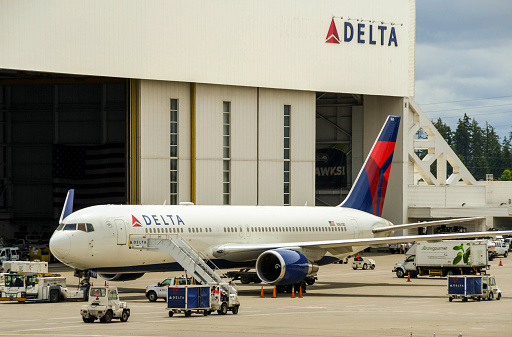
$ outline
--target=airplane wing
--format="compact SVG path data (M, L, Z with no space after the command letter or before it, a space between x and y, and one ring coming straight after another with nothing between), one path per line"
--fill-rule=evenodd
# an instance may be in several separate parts
M427 241L431 242L449 239L480 238L486 238L507 235L512 235L512 231L491 231L463 233L441 234L406 236L397 236L374 238L348 239L340 240L309 241L303 242L274 243L262 244L226 244L218 247L213 251L219 254L226 255L240 253L248 253L259 254L267 250L276 249L289 249L308 248L331 249L356 246L365 246L382 244L397 243L420 241Z
M482 220L486 218L482 217L472 217L470 218L463 218L451 219L441 220L429 221L413 223L397 225L390 226L378 228L373 229L373 233L393 232L399 230L408 229L438 225L451 224L458 223L475 220Z

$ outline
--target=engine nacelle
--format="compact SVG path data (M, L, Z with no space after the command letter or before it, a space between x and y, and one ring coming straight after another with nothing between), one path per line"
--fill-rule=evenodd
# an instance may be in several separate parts
M137 279L143 276L145 274L143 273L125 273L121 274L117 273L119 274L99 274L102 278L108 281L132 281Z
M256 262L256 269L258 277L264 282L271 285L282 284L280 285L298 283L308 276L318 271L318 266L309 262L306 257L297 251L282 249L264 251L258 258Z

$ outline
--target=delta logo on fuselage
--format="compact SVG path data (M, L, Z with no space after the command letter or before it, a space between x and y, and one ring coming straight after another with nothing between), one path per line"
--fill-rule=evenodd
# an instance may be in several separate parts
M143 220L144 224L148 226L151 225L186 225L182 219L179 215L175 214L170 214L166 215L140 215ZM133 214L132 216L132 227L143 227L142 222L137 219Z
M364 23L358 23L356 28L352 23L345 21L343 27L344 28L343 35L343 42L350 42L356 38L358 43L364 44L377 45L378 41L383 47L387 42L387 46L393 46L398 47L397 35L396 32L395 27L391 27L388 31L388 27L384 25L377 25L369 24L368 26ZM325 42L328 43L340 44L341 40L339 37L335 22L333 17Z

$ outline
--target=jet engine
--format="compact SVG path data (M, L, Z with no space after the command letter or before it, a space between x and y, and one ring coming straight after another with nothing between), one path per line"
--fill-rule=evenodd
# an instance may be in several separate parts
M273 285L293 284L301 281L309 275L316 273L319 269L318 265L310 263L306 257L297 251L282 249L264 251L258 258L256 262L256 269L258 277L264 282Z
M99 274L102 278L108 281L130 281L135 280L143 276L145 274L143 273L119 273L117 274Z

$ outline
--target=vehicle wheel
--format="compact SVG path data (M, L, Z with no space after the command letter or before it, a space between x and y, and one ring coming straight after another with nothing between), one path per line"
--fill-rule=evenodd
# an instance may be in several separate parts
M365 270L369 269L368 268L368 267L366 263L364 264L363 265L362 269Z
M100 322L105 323L110 323L112 319L113 315L112 311L108 309L104 316L100 318Z
M150 302L154 302L157 301L157 295L154 291L150 291L149 293L148 291L147 297Z
M56 289L54 289L50 291L50 298L49 298L51 303L54 303L59 301L59 291Z
M446 275L449 276L454 275L454 274L453 270L449 269L448 271L447 269Z
M235 305L232 310L232 313L236 315L237 314L238 314L239 309L239 305Z
M123 310L122 317L121 315L120 321L122 322L126 322L128 320L129 316L129 312L127 310Z
M203 313L204 316L207 316L208 314L208 310L204 310Z
M462 301L465 302L469 301L468 300L468 298L467 297L463 297Z
M479 301L481 300L481 297L478 297L476 298L478 302Z
M399 269L396 270L396 274L398 278L403 278L405 274L403 270L399 268Z
M223 302L221 305L221 307L218 311L217 309L218 314L222 315L226 315L228 310L228 307L226 302Z
M494 295L493 292L489 292L488 299L488 300L492 301L494 299Z
M173 317L174 312L171 310L168 312L169 317Z
M453 297L449 297L449 302L452 302L453 301Z
M250 282L250 278L246 275L242 275L240 278L241 283L244 284L249 284Z
M190 310L187 310L185 313L185 317L190 317L192 313Z
M355 266L351 267L355 270L357 270L357 266Z
M501 293L498 293L496 299L496 300L500 300L501 298Z
M374 268L375 270L375 266L376 267L373 263L370 268L373 270Z
M84 322L87 323L92 323L96 320L94 318L90 317L91 318L87 318L83 316L82 317Z

